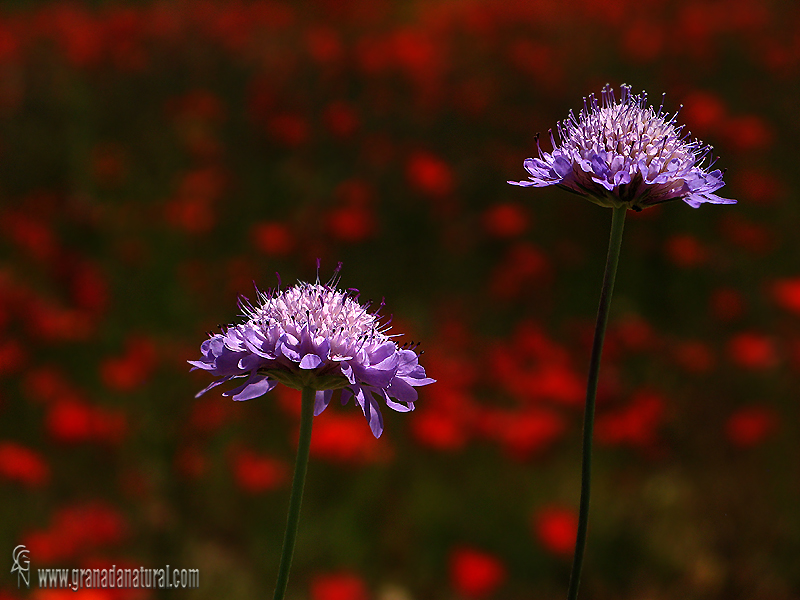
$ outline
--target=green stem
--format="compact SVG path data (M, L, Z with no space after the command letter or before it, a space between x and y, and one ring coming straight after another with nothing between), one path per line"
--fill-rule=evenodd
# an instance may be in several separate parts
M274 595L274 600L283 600L286 590L296 538L304 486L308 463L313 421L313 412L315 396L315 389L306 386L302 390L302 400L301 417L298 450L293 477L287 523L283 546L279 572Z
M581 479L581 493L577 537L569 585L568 600L576 600L577 596L586 542L589 510L591 478L591 457L596 395L600 363L610 304L618 265L624 224L627 207L613 208L611 231L605 271L601 291L589 368L584 419Z

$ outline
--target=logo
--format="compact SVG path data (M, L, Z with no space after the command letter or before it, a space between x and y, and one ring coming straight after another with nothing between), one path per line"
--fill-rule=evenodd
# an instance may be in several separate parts
M21 587L20 579L25 582L26 587L30 588L30 562L28 554L29 552L25 545L19 545L14 549L12 554L13 562L14 563L11 569L11 573L17 572L18 578L18 588Z

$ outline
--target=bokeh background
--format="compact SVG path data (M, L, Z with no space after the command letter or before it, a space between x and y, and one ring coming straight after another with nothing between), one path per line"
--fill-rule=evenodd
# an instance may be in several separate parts
M327 276L343 261L342 284L386 304L401 341L422 341L422 363L438 383L421 390L415 413L385 411L386 433L375 441L358 408L333 406L315 421L311 463L289 593L294 600L556 599L565 594L576 521L583 391L611 212L558 190L516 188L504 182L525 177L521 161L535 153L534 133L545 132L605 84L630 84L674 112L693 134L714 146L728 183L721 193L740 204L692 209L678 202L628 217L599 390L593 506L581 597L596 599L800 599L800 414L800 249L797 175L800 85L800 15L796 3L777 0L579 0L433 1L353 0L185 2L4 2L0 14L0 518L1 599L244 599L270 597L277 570L298 427L299 399L286 389L237 404L214 392L193 398L211 379L188 369L208 331L237 319L236 296L293 280ZM200 590L138 593L18 591L10 551L26 543L33 567L135 566L200 568Z

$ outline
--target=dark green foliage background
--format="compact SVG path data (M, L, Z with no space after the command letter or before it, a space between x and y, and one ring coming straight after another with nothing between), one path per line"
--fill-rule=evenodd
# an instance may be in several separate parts
M569 355L574 372L584 378L611 213L558 190L513 188L504 181L523 178L522 160L535 152L533 134L545 131L607 82L648 90L655 104L663 89L670 113L683 103L688 127L714 145L729 183L720 194L740 200L738 206L690 208L678 202L628 218L611 320L612 332L634 319L647 325L658 343L640 352L611 352L603 368L608 411L625 406L636 389L655 389L666 405L648 443L599 445L583 598L614 599L800 598L800 464L797 390L800 365L800 315L775 298L775 283L800 277L796 156L800 14L789 2L579 2L567 8L556 2L297 2L277 5L276 17L258 17L260 3L186 2L154 4L14 2L0 12L0 35L17 41L0 51L0 192L2 336L19 344L23 358L0 369L0 437L39 452L52 474L42 486L1 478L0 554L47 527L61 506L98 500L118 509L128 528L120 543L90 549L61 561L72 568L90 559L201 568L202 586L184 598L255 598L270 594L278 562L289 485L253 496L235 484L229 453L239 445L292 462L296 421L272 395L230 408L229 418L205 435L191 429L195 392L209 382L186 368L207 331L237 318L236 295L274 285L276 270L284 282L313 278L318 257L323 280L341 260L343 286L360 288L363 298L387 298L387 310L428 354L421 360L440 383L420 391L419 412L402 416L385 409L387 459L358 465L312 459L289 594L305 599L316 575L343 570L358 573L376 600L461 598L448 569L453 548L471 546L496 556L508 576L489 597L549 599L565 594L569 562L547 551L530 524L543 505L578 506L580 407L558 408L569 427L556 441L520 460L470 422L463 447L433 449L414 434L412 422L463 378L472 403L455 411L520 406L497 379L490 348L511 344L522 322L532 321ZM90 405L125 414L126 433L115 440L64 443L48 429L48 409L27 391L42 366L60 369ZM14 295L19 287L63 310L75 309L76 270L87 264L98 273L108 300L77 311L86 318L85 334L43 336ZM132 390L117 390L103 382L103 362L122 355L130 335L147 337L156 347L156 364ZM209 224L195 229L169 211L187 175L198 170L222 176L221 191L207 201ZM330 216L343 205L341 183L356 179L374 191L367 208L372 222L356 241L337 233ZM524 276L517 292L499 296L490 283L519 243L533 245L545 259L547 275ZM774 419L761 439L745 448L725 434L729 418L740 408L756 406ZM532 223L519 236L496 236L486 227L488 210L505 203L521 209ZM19 214L48 228L57 243L57 253L40 260L14 229ZM452 179L442 194L415 181L408 164L421 154L439 160ZM271 254L259 249L252 227L267 221L281 223L295 238L290 252ZM744 332L766 341L775 358L744 367L730 341ZM701 342L714 360L703 372L687 371L676 357L687 340ZM344 102L357 118L354 132L337 136L325 114L332 102ZM670 251L674 236L690 236L704 249L697 265L681 264ZM285 142L272 119L288 114L301 120L307 133L299 143ZM199 448L207 468L190 478L175 465L185 447ZM736 292L744 308L731 318L721 318L713 300L720 288ZM97 161L110 151L121 158L120 179L98 176ZM339 40L340 50L319 58L309 40L320 31ZM204 115L180 102L198 91L220 109ZM700 98L718 100L725 114L704 123ZM154 25L159 6L177 28L161 35ZM258 85L267 90L266 108L253 107ZM14 599L17 587L8 574L0 585ZM756 175L769 187L752 198ZM452 355L452 373L435 372Z

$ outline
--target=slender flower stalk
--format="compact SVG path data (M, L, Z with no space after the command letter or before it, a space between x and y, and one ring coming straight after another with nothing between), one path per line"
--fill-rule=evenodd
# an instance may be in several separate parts
M625 206L613 209L611 232L607 257L596 322L589 369L584 417L582 447L581 491L577 537L569 585L568 600L573 600L577 598L587 535L591 484L591 467L595 404L601 356L620 253L625 216L628 209Z
M591 481L591 460L595 405L601 356L619 258L626 210L636 211L674 200L681 200L696 209L703 203L734 204L736 200L719 197L715 192L725 185L720 170L712 170L711 147L689 138L676 123L677 113L671 117L664 113L663 104L656 110L647 104L647 94L632 95L630 86L622 85L620 101L616 101L613 90L608 84L601 92L602 102L592 94L577 117L573 113L557 127L560 143L550 134L553 150L545 153L536 138L539 157L526 159L523 164L529 175L528 180L507 182L524 187L543 187L553 185L579 195L596 204L613 209L610 240L596 323L588 376L582 443L581 492L578 529L567 600L577 600L587 535Z
M301 418L298 450L292 484L287 524L274 600L282 600L285 594L296 540L302 498L309 456L313 419L327 408L335 390L341 390L341 402L345 405L352 396L361 409L374 436L379 438L385 428L378 401L399 412L412 411L417 400L416 388L433 383L419 363L415 344L399 346L387 333L389 326L377 312L370 312L370 303L363 305L358 302L358 290L350 289L343 291L338 289L340 262L328 284L302 282L287 288L259 292L256 304L240 298L244 322L223 328L221 333L213 334L201 345L202 360L189 361L193 368L207 371L216 379L196 396L232 379L245 378L244 383L222 394L239 402L265 395L279 383L301 391Z
M292 483L287 523L277 581L273 600L283 600L286 590L295 544L299 521L300 511L308 463L313 421L313 414L315 390L307 386L302 389L300 433L299 434L298 449Z

